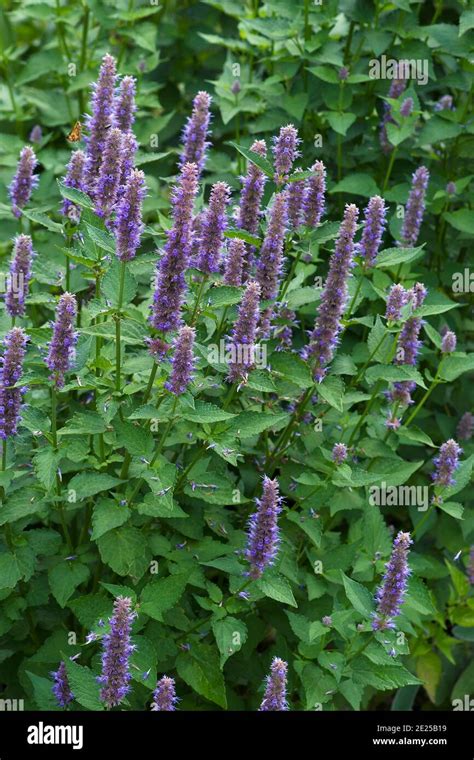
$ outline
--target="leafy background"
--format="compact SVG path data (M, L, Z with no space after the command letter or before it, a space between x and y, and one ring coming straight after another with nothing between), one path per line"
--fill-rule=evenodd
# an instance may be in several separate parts
M465 569L470 544L474 543L474 518L469 491L473 444L464 444L463 467L442 508L431 512L416 538L410 558L413 575L398 626L406 640L369 633L373 594L389 554L393 529L410 530L421 518L415 509L368 507L369 483L429 485L435 448L454 434L461 415L471 408L472 358L472 293L453 293L452 276L468 267L474 227L471 163L474 152L472 109L474 14L466 2L354 2L162 2L160 6L134 2L5 1L1 8L0 162L1 268L6 273L17 224L9 210L7 190L20 151L35 123L42 126L40 185L26 213L38 253L29 303L28 406L7 472L0 477L5 493L0 513L4 534L0 557L0 680L4 696L25 698L27 708L55 709L49 673L65 657L77 709L101 709L95 677L100 665L97 645L83 646L84 636L110 615L114 596L123 592L139 602L132 690L125 707L135 710L147 709L158 672L176 677L181 709L255 709L261 700L263 678L274 654L289 661L291 709L440 709L474 690L472 654L474 603ZM318 400L309 410L324 421L321 433L302 423L275 469L286 501L281 523L283 538L277 566L250 587L251 603L232 596L241 586L246 522L277 436L289 421L289 405L312 385L308 367L294 352L276 352L277 341L269 342L270 370L254 373L240 400L223 411L225 367L207 367L206 350L225 307L231 324L241 293L213 288L199 322L199 370L191 392L180 403L176 420L168 400L152 410L141 403L152 363L144 347L150 277L169 222L168 185L175 178L181 131L195 93L204 88L214 95L212 147L201 187L205 199L213 182L225 179L236 191L246 162L230 143L248 146L255 137L270 139L284 123L295 123L303 140L301 167L323 159L328 171L328 224L292 240L286 256L305 255L291 271L287 299L302 325L294 334L294 351L303 347L320 296L313 277L324 274L345 201L363 206L370 196L382 190L390 209L386 248L392 248L402 225L397 209L406 202L412 172L423 163L431 173L420 251L401 267L393 251L362 286L352 321ZM137 164L145 170L149 192L145 205L147 227L139 257L131 265L123 330L128 381L124 399L112 395L113 322L92 323L96 315L116 306L117 270L110 259L114 247L91 214L82 245L70 251L71 287L81 301L81 334L76 367L60 400L60 454L51 447L48 383L41 357L50 336L49 325L66 273L57 181L71 155L65 136L87 108L89 89L105 51L117 56L120 72L138 77L136 134L141 146ZM384 441L384 405L380 396L355 440L356 461L337 474L330 467L331 446L356 427L378 376L387 377L381 354L355 386L350 387L382 334L383 295L398 273L407 283L421 279L429 289L421 361L422 382L429 385L439 363L440 331L446 324L458 334L458 353L411 428ZM403 130L392 126L389 136L398 149L391 170L378 142L378 125L390 82L368 78L369 61L381 57L427 59L430 77L426 85L409 84L416 111ZM120 468L126 451L132 456L131 478L145 477L149 488L133 509L119 505ZM145 424L151 417L172 428L152 473L139 458L153 452L153 434ZM188 463L198 449L202 454L191 475L176 489L176 458ZM72 552L61 535L58 500L62 503L75 545ZM437 112L433 105L445 93L453 96L454 110ZM92 300L95 274L103 273L101 301ZM157 374L156 391L160 395L168 370L164 365ZM97 332L105 338L98 363L93 350ZM62 474L61 500L53 494L58 466ZM0 311L0 332L9 330L7 315ZM242 648L229 645L236 630L241 635ZM334 621L330 631L319 621L329 613ZM342 83L337 73L344 64L349 77ZM158 576L148 572L152 560L158 561ZM456 182L455 195L445 192L448 181ZM237 77L242 89L235 95L230 88ZM67 501L72 488L78 501Z

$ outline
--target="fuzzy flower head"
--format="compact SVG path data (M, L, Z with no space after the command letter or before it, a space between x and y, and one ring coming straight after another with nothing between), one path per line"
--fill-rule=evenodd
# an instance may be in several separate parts
M278 517L281 510L281 499L279 495L279 485L277 480L272 480L265 475L263 482L263 491L261 499L256 499L257 510L249 519L248 541L246 552L246 557L250 564L249 576L253 579L257 579L261 577L267 567L273 565L278 551L279 540Z
M77 312L77 305L75 295L66 292L60 297L56 313L56 318L53 327L53 332L52 339L49 345L49 350L45 361L51 372L50 378L58 389L64 386L66 372L70 370L75 352L75 345L77 341L77 334L74 328Z
M348 280L353 266L354 248L354 240L359 210L354 204L346 206L344 216L330 261L328 274L322 294L318 313L306 355L314 360L313 374L316 381L321 382L325 375L327 366L332 360L342 327L341 322L346 305L348 293Z
M408 302L408 294L404 287L400 284L395 284L391 286L387 300L386 309L386 318L388 322L397 322L401 320L402 316L402 310Z
M413 111L414 103L413 98L407 96L403 101L400 107L400 115L405 118L409 117Z
M332 459L337 465L341 465L347 458L348 454L348 450L346 445L342 443L336 443L333 448L332 453Z
M122 174L123 152L123 133L117 127L109 130L104 149L103 158L96 185L95 196L96 199L95 210L98 215L105 218L109 217L114 209L120 185Z
M361 240L357 247L357 252L364 260L364 266L369 269L375 265L376 260L381 243L385 226L385 219L387 210L385 206L384 201L380 196L374 196L369 201L364 213L364 220Z
M151 711L175 711L178 699L175 690L175 683L174 679L164 675L157 683L153 696L153 702L151 707Z
M229 368L228 381L234 382L245 379L255 363L255 344L257 327L259 316L260 285L256 282L250 281L247 285L242 301L239 308L237 320L234 327L230 344L228 345L232 358Z
M288 203L287 192L284 191L276 194L270 214L269 222L257 264L257 279L261 288L262 301L276 298L283 262L284 241L288 218Z
M119 597L115 599L112 616L109 620L111 630L103 636L102 672L97 680L102 686L100 693L100 698L109 709L120 703L130 690L129 682L131 678L130 671L130 657L136 647L131 644L131 627L136 614L132 609L132 600L128 597Z
M246 253L244 241L234 237L231 241L228 247L225 263L224 282L226 285L238 287L242 285L244 264Z
M412 185L406 206L405 215L401 233L401 244L408 247L416 246L425 209L425 200L426 192L429 180L429 172L425 167L421 166L414 173L412 179Z
M21 387L14 387L21 377L23 361L26 350L27 336L23 329L15 327L8 332L4 340L4 353L0 360L0 439L5 439L16 434L20 416L22 400L27 388Z
M21 215L21 210L29 202L33 189L37 186L39 179L37 175L34 175L34 171L38 163L34 150L29 146L25 146L21 151L15 174L9 187L9 194L12 205L12 211L15 217L19 218Z
M165 332L175 329L180 323L180 312L186 286L185 274L190 258L193 235L193 214L194 202L198 187L198 169L196 164L191 163L183 165L177 186L173 190L171 198L173 221L173 226L168 233L163 255L158 264L157 274L150 319L151 325L156 329Z
M447 487L455 484L454 473L459 468L459 456L462 452L461 448L454 439L450 439L441 445L438 456L434 458L435 471L432 475L434 485Z
M407 583L410 572L407 560L410 546L412 542L410 534L400 531L394 541L392 553L386 568L382 583L376 593L377 607L372 624L373 630L382 630L394 628L393 618L397 617L400 613L400 608L406 592Z
M135 159L138 148L138 143L132 131L130 131L122 134L122 146L120 179L117 194L118 199L120 199L124 192L131 173L135 166Z
M96 184L109 131L113 116L116 78L116 63L114 58L107 53L103 58L97 83L93 83L93 90L91 102L92 115L87 117L88 136L86 140L87 148L87 158L85 170L85 186L88 193L93 197L96 189Z
M275 657L272 662L269 676L267 676L264 697L260 706L259 711L289 711L286 695L287 689L287 678L288 664L280 658Z
M287 182L294 160L299 156L298 145L301 141L299 137L296 128L290 124L281 128L278 137L274 138L273 152L274 156L275 181L277 185L281 185Z
M260 206L266 180L266 175L256 164L249 162L246 176L241 178L243 185L241 193L237 222L238 227L247 231L252 234L257 234L260 212ZM265 158L267 151L266 145L264 140L256 140L250 147L251 151Z
M177 338L174 343L174 350L172 360L172 367L169 379L165 384L166 388L175 395L181 395L186 391L191 381L194 367L194 360L193 349L195 337L195 330L191 327L187 326L183 326L180 330Z
M468 440L472 437L474 430L474 416L469 412L465 412L459 421L457 428L457 437L462 440Z
M316 161L311 168L313 174L307 181L307 188L304 203L304 220L306 225L310 227L317 227L324 213L325 209L326 177L326 170L322 161Z
M142 202L146 194L145 177L143 171L133 170L130 175L123 194L117 206L115 226L114 230L116 239L116 254L120 261L127 261L133 259L140 244L140 239L144 226L142 222Z
M224 240L224 232L227 226L226 209L230 199L231 188L224 182L217 182L212 186L208 209L205 213L202 222L200 233L200 249L197 261L197 266L203 273L210 274L219 271L221 251Z
M457 338L455 333L451 330L447 330L444 335L442 339L441 347L441 351L443 354L452 353L454 352L456 348Z
M69 162L63 184L68 187L82 191L85 191L84 175L86 160L86 154L81 150L75 150L72 154ZM73 224L78 224L81 213L81 208L68 199L64 197L61 209L62 215L67 217Z
M51 676L53 677L54 683L52 687L52 691L56 699L58 705L63 708L67 706L74 698L74 696L70 688L66 669L64 661L61 661L57 671L52 671Z
M306 180L301 180L288 183L288 215L289 221L294 230L300 227L303 221L303 217L305 201L306 187ZM297 168L295 173L301 173L303 169Z
M15 238L13 255L7 285L7 291L5 297L5 305L7 313L12 317L20 316L21 317L25 315L26 303L26 298L28 294L28 288L31 275L31 268L33 255L32 240L30 236L21 234Z
M124 76L120 83L119 90L115 100L113 118L113 126L118 128L123 132L127 132L131 130L134 120L134 115L136 110L135 99L135 90L136 80L131 76Z
M199 91L194 99L192 113L187 122L183 132L183 147L180 159L180 166L182 167L187 163L195 163L198 169L198 175L200 175L203 169L205 164L207 148L210 144L207 139L209 135L210 111L211 97L206 91Z

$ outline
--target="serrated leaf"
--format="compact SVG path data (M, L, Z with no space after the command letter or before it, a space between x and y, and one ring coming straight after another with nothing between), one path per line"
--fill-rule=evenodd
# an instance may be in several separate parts
M109 531L122 525L128 520L131 514L130 510L125 506L121 506L113 500L101 499L95 504L92 516L92 524L93 530L91 536L91 540L96 540Z
M87 566L76 560L74 561L65 561L57 564L48 571L48 579L52 594L60 606L64 608L66 604L78 586L89 578L90 573Z
M100 711L104 709L104 704L100 699L100 688L96 677L90 669L66 658L65 663L69 684L75 700L86 709L94 711Z
M76 492L77 499L82 500L95 495L101 492L112 489L117 485L121 483L119 479L104 473L99 473L91 471L77 473L71 480L68 485L68 489Z
M195 643L188 652L180 653L176 660L176 668L179 676L196 692L210 701L225 709L227 708L226 693L224 679L220 667L219 655L215 649L205 644Z
M47 491L51 490L55 483L59 463L61 458L61 454L50 446L41 448L37 451L33 458L33 463L36 475L38 479L46 489Z
M351 579L341 572L343 582L346 595L353 607L362 615L369 620L374 610L374 603L373 598L369 591L361 584Z
M244 622L231 616L227 616L221 620L214 620L212 623L212 628L218 648L221 654L220 662L222 668L228 658L240 650L247 640L247 628Z
M148 583L143 590L140 599L140 605L141 611L156 620L163 622L163 613L175 606L181 597L189 580L189 573L180 573Z
M257 585L261 592L267 596L277 601L294 607L298 606L293 594L291 587L288 581L284 576L277 574L269 575L268 573L257 581Z
M148 568L151 556L149 550L144 541L143 533L139 529L128 526L123 526L119 528L109 531L98 539L97 543L102 561L108 565L119 575L124 576L129 575L137 579L141 578Z

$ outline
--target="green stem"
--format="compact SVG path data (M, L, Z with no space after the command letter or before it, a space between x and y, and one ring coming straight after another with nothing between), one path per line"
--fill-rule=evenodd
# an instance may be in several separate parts
M115 316L116 328L116 381L115 386L118 393L121 389L121 314L123 299L125 278L126 266L126 261L121 262L120 274L119 291L117 311Z
M386 191L391 174L396 156L398 148L396 146L391 152L391 154L384 181L383 184L382 195Z
M346 313L348 313L349 318L352 313L354 306L356 302L362 286L362 276L359 280L356 290L348 309Z
M403 426L404 427L408 427L425 403L433 391L441 382L439 378L443 362L441 361L438 368L435 376L430 386L426 391L422 398L411 414L409 416Z
M191 317L190 324L192 327L195 324L197 317L201 299L203 294L204 289L207 282L207 274L202 279L199 285L198 291L196 297L195 303Z
M61 497L61 485L59 476L56 472L56 490L58 498L58 504L60 519L64 537L68 547L69 551L73 551L73 546L69 530L66 521L64 513L64 509ZM53 447L56 452L58 450L57 433L57 395L56 388L53 384L51 391L51 431Z

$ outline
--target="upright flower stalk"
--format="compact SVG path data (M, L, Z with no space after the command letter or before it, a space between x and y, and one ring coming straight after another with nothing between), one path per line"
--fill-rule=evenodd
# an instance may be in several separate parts
M387 210L385 206L383 198L379 196L373 196L369 201L364 213L364 221L361 239L357 247L357 253L362 257L364 268L374 268L381 243L384 231L386 221L385 219Z
M419 335L423 322L420 317L412 316L407 319L398 337L396 354L393 361L396 365L407 365L416 366L418 354L422 344L419 339ZM412 381L402 381L394 383L393 389L389 394L390 400L394 401L403 406L408 406L412 404L411 393L417 384ZM422 283L417 283L407 294L407 299L411 299L414 309L419 308L423 303L428 292Z
M52 691L59 707L65 708L75 698L71 690L68 679L66 668L64 661L61 661L59 665L58 670L51 673L54 682L52 687Z
M200 232L200 248L197 260L197 268L207 275L219 271L221 251L224 240L224 232L227 226L226 209L230 199L231 188L224 182L218 182L212 186L208 209L203 216Z
M144 227L142 220L142 202L146 194L145 177L144 172L137 170L133 170L125 187L124 193L117 206L115 225L116 251L117 258L121 261L129 261L134 258L139 247L141 235Z
M279 485L276 479L272 480L265 475L263 482L263 491L261 499L256 499L257 511L249 518L248 540L246 552L246 557L250 565L249 576L253 579L259 579L263 574L265 569L273 565L277 555L279 542L278 516L281 510L281 499L279 493Z
M233 382L245 380L250 370L255 366L255 344L259 312L260 287L257 282L250 281L247 285L238 313L238 317L234 327L228 348L231 352L231 361L229 366L228 381Z
M418 238L425 208L425 200L426 192L429 180L429 173L425 166L420 166L414 173L412 179L412 186L409 195L406 207L404 220L401 232L400 241L402 245L409 247L415 246Z
M257 264L256 279L261 287L261 300L271 300L277 297L283 262L284 242L288 219L288 205L287 192L283 191L276 194L270 215L267 231L260 251L260 255ZM262 316L261 335L268 335L273 308L269 307Z
M191 381L194 365L194 360L193 351L195 336L195 330L191 327L187 326L183 326L180 330L177 338L174 344L174 350L172 360L172 368L169 380L165 383L165 387L176 396L183 394L187 389Z
M236 238L231 240L229 244L225 261L224 282L226 285L238 287L242 285L245 260L246 253L245 244L241 239Z
M236 222L237 227L246 231L253 235L257 235L259 223L261 216L261 203L265 186L266 176L264 172L255 164L249 161L246 176L241 178L242 188ZM250 147L251 151L265 158L267 151L266 145L264 140L256 140ZM246 260L244 266L244 278L246 278L252 262L254 247L246 243Z
M114 209L116 203L122 175L123 153L123 133L118 128L114 128L109 131L106 141L103 155L103 159L100 167L95 190L95 210L98 215L107 219L111 214Z
M97 680L102 686L100 693L100 698L109 709L120 704L130 690L129 683L131 679L130 668L130 657L136 647L131 644L131 627L136 614L132 609L132 600L128 597L119 597L115 599L112 616L109 620L110 630L103 638L102 673Z
M30 236L26 235L20 235L15 238L13 256L11 264L5 297L5 303L6 311L14 322L16 317L24 317L26 309L26 300L28 293L29 283L31 276L31 269L33 254L32 240Z
M34 150L29 146L25 146L21 151L15 174L9 187L9 194L12 206L12 212L15 217L19 218L23 209L30 199L32 192L36 188L39 181L39 177L33 173L38 163Z
M157 267L156 283L151 310L150 323L154 328L163 332L168 332L177 328L181 319L181 307L186 285L184 274L187 268L191 251L192 239L193 212L194 202L198 187L198 169L196 164L188 163L183 166L178 183L173 192L171 200L173 209L173 227L168 233L163 255Z
M327 366L332 360L342 327L341 321L344 313L348 294L348 280L353 266L354 248L354 239L359 211L355 205L351 204L346 207L333 254L330 260L328 276L321 296L321 300L315 324L306 353L314 362L313 375L316 382L321 382L325 375Z
M74 357L75 345L77 341L77 334L75 330L75 323L77 312L77 305L75 295L66 292L60 297L56 313L56 318L53 327L53 332L52 339L49 345L49 350L45 361L51 372L50 379L53 383L54 388L59 389L63 387L65 382L65 374L70 369L72 361Z
M113 118L116 77L116 63L114 58L107 53L103 58L97 83L93 83L93 90L91 104L92 113L87 119L88 136L86 140L87 150L87 156L84 179L86 191L94 198L96 190L96 184L109 131Z
M300 154L298 150L298 146L301 141L298 137L298 133L295 127L291 124L281 128L278 137L274 138L273 152L274 158L275 181L277 185L282 185L286 183L295 160Z
M183 147L180 159L180 164L181 168L190 162L196 165L199 177L203 170L205 164L207 148L210 144L207 139L209 135L210 111L211 97L206 91L199 91L194 99L192 113L187 122L183 132Z
M326 177L326 169L322 161L316 161L311 168L313 175L307 180L306 187L306 192L304 200L304 223L309 227L317 227L324 213L325 209Z
M4 353L0 360L0 437L3 441L3 452L6 452L6 438L16 435L19 422L23 396L27 389L23 387L14 387L21 377L23 363L28 337L22 328L14 327L6 335L3 343Z
M393 619L400 615L400 610L406 591L408 578L410 574L407 560L410 546L412 542L410 534L400 531L394 540L392 553L386 568L382 583L376 593L377 609L372 624L374 631L396 628Z
M454 439L448 439L440 448L438 456L434 458L435 471L432 475L433 485L448 487L455 484L454 473L459 468L459 457L462 452L461 448Z
M259 711L289 711L286 693L287 691L287 676L288 666L286 662L279 658L275 657L272 662L269 676L267 676L264 697L260 706Z
M69 162L63 184L68 187L82 191L86 190L84 176L86 161L86 154L81 150L75 150L72 154ZM68 199L64 197L61 209L62 215L67 217L73 225L79 223L81 208Z
M114 103L113 121L113 125L125 133L131 130L134 122L136 109L135 98L135 94L136 80L131 76L124 76L120 83L119 90Z
M157 683L156 687L153 694L153 702L151 706L151 711L175 711L178 699L175 690L175 683L174 679L164 675Z

